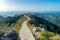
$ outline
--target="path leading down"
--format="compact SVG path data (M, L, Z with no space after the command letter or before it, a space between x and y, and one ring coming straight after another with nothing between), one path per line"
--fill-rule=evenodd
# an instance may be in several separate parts
M22 27L19 33L19 38L22 40L35 40L35 39L32 34L28 28L26 22L27 24L27 19L22 25Z

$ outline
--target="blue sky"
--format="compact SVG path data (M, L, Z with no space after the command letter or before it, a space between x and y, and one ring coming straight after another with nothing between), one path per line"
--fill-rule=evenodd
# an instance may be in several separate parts
M0 0L0 11L60 11L60 0Z

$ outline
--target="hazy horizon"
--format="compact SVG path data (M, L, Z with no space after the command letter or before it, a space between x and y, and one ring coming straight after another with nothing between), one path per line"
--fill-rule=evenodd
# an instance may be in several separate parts
M24 14L25 12L25 14L29 13L33 14L32 13L36 14L34 13L40 14L38 13L43 14L55 14L60 15L60 11L44 11L38 12L26 11L7 11L5 12L0 12L0 15L4 17L12 16L10 17L12 17L16 15Z

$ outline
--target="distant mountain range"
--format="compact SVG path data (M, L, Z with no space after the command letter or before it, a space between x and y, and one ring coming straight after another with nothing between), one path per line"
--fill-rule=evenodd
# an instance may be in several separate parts
M58 14L54 12L54 13L38 13L38 12L36 13L34 12L32 13L32 12L28 12L27 13L25 12L25 13L24 12L18 12L17 15L16 14L14 14L14 12L12 13L11 12L10 13L8 12L7 13L9 13L9 14L11 13L11 15L13 15L14 14L14 16L5 16L5 18L1 16L0 16L0 19L1 21L0 21L0 26L2 24L2 27L4 25L4 26L11 26L13 24L15 25L16 23L19 23L17 22L19 19L22 19L23 20L22 17L27 14L29 15L35 19L33 21L36 25L39 25L40 24L40 22L44 24L47 25L47 22L49 26L53 26L55 28L55 27L58 27L59 28L60 27L60 14L59 14L60 12L58 12ZM24 13L22 14L22 13ZM19 14L21 14L19 15ZM6 13L6 12L5 12ZM8 14L7 14L8 15ZM25 19L25 18L24 19ZM4 19L4 20L3 20Z
M60 11L52 12L53 11L49 12L28 12L30 11L26 12L28 11L24 12L18 12L20 11L16 12L0 12L0 14L3 16L0 16L0 20L1 20L9 16L13 17L15 15L27 14L31 14L42 17L43 18L59 26L60 26L60 22L59 24L60 20Z
M43 28L46 33L46 31L53 32L53 33L57 33L53 35L60 34L60 14L59 14L60 12L58 12L58 14L54 12L54 13L40 13L40 12L17 12L15 13L15 12L6 12L0 15L0 31L2 31L2 32L0 32L0 33L3 33L3 36L2 37L4 36L4 34L9 34L11 36L15 35L16 36L16 34L14 34L13 32L16 32L18 36L18 34L21 28L22 24L25 20L27 20L27 17L29 17L31 19L29 20L30 26L31 28L30 29L33 29L35 26L36 28ZM18 37L16 37L16 40ZM13 35L10 34L12 33ZM33 27L31 25L33 25ZM3 15L4 14L4 15ZM2 16L1 15L2 15ZM7 35L6 35L7 36ZM8 37L9 37L9 36ZM9 38L8 38L9 39ZM15 38L14 38L15 39Z
M41 12L37 12L25 11L10 11L6 12L0 12L0 16L1 15L4 17L12 16L16 15L25 14L23 13L28 14L37 14L35 13L40 14L55 14L60 15L60 11L51 11Z
M45 20L49 20L48 21L57 25L60 27L60 12L56 13L45 13L39 14L41 13L37 13L34 15L44 18Z

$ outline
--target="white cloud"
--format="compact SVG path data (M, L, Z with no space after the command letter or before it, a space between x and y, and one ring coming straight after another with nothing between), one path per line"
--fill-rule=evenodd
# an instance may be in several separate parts
M14 6L7 4L6 5L6 0L0 0L0 12L3 11L23 11L24 8L18 7L19 6Z
M0 11L4 11L9 7L5 4L4 0L0 0Z
M17 7L14 7L10 5L10 7L7 3L6 5L6 0L0 0L0 12L3 11L7 11L18 10Z

